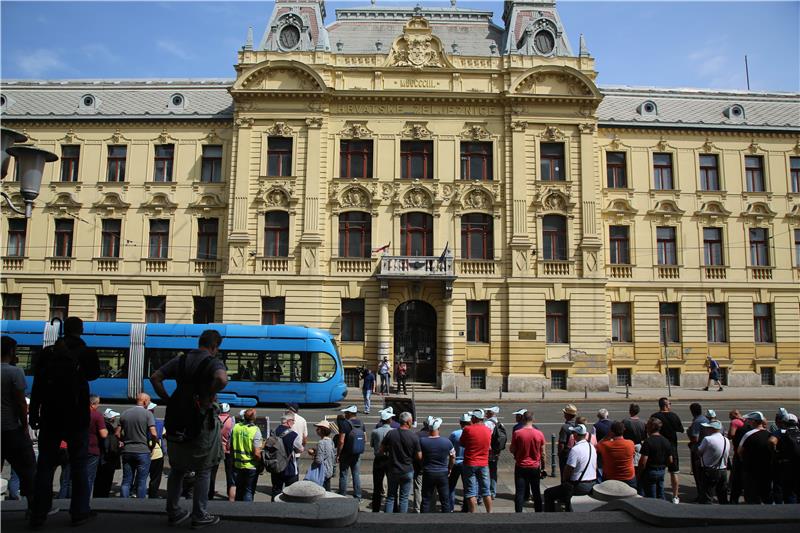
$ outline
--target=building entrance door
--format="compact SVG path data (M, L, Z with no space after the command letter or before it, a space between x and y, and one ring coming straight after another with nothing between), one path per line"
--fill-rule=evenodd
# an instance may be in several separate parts
M412 300L403 303L396 309L394 317L394 356L396 362L405 361L408 367L409 380L434 383L437 379L436 345L437 323L436 313L433 307L424 301Z

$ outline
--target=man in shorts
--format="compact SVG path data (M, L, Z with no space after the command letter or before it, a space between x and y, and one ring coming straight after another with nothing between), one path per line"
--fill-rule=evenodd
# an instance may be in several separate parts
M481 496L487 513L492 513L492 500L490 490L489 461L489 452L491 444L491 431L484 423L484 412L481 408L471 412L471 424L463 429L460 441L464 449L464 457L462 474L464 479L465 492L464 497L467 501L468 512L472 513L476 512L476 497Z

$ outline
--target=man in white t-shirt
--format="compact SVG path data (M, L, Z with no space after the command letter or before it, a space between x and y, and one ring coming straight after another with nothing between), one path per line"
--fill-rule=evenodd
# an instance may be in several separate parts
M299 407L297 403L292 402L290 403L286 403L286 415L290 412L294 414L295 423L292 429L301 437L303 447L306 447L308 436L308 425L306 419L299 414Z
M709 432L700 443L697 449L701 466L701 484L699 488L698 503L705 504L712 504L714 492L720 504L728 504L727 489L727 464L731 446L727 439L721 434L722 424L718 420L700 424Z
M544 512L555 512L555 500L561 501L564 505L565 511L572 512L571 499L573 495L585 495L590 493L597 479L597 452L589 441L590 434L584 424L579 424L569 429L575 436L575 445L570 449L562 475L561 485L549 488L544 493L545 503Z

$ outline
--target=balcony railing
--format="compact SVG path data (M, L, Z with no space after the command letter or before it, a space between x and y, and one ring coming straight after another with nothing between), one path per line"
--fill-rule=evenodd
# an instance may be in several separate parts
M95 258L96 270L99 272L117 272L119 269L120 258Z
M289 271L290 257L262 257L260 260L262 272L275 273L288 273Z
M662 265L657 267L657 273L659 279L680 279L680 266L670 266Z
M496 261L492 260L461 259L458 262L459 275L464 276L479 276L483 277L490 276L495 276L498 269Z
M727 278L727 266L718 265L714 266L705 266L704 268L705 278L713 280L723 280Z
M749 266L748 268L751 274L751 279L756 280L769 280L773 279L773 267L769 266Z
M633 265L607 265L607 270L609 278L624 279L633 278Z
M542 267L541 274L548 277L567 277L571 275L573 261L551 261L545 260L541 262Z
M439 257L433 256L382 256L381 261L380 275L385 276L403 278L447 278L454 277L454 260L452 256Z
M49 270L57 272L67 272L71 270L72 258L58 258L52 257L48 258L49 264Z
M163 258L144 258L145 266L145 271L149 273L167 273L169 270L169 259Z
M11 256L7 256L2 258L2 269L5 271L16 271L23 270L25 261L24 257Z
M332 259L332 270L334 274L345 274L350 275L354 274L371 275L373 271L373 260L370 258L350 258L340 257Z
M219 261L215 259L194 259L194 272L204 274L216 274L219 269Z

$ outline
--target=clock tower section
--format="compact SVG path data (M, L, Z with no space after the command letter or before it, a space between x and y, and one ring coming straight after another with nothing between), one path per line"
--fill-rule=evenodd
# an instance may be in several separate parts
M324 0L276 0L269 22L260 43L258 50L278 52L319 51L330 51L330 45L327 31L324 25L324 18L326 14Z

